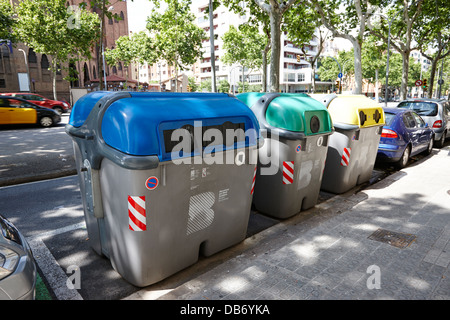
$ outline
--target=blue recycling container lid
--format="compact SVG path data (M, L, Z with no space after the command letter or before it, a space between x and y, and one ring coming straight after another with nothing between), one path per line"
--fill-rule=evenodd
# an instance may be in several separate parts
M221 93L186 93L130 92L118 99L112 99L110 104L106 103L109 96L117 93L100 91L85 95L77 101L72 110L68 124L76 128L89 125L87 120L91 113L98 112L102 114L97 121L98 128L97 139L102 139L106 145L128 155L139 156L157 155L160 161L164 161L198 154L198 142L190 154L174 152L182 138L176 135L172 135L176 129L185 129L191 136L192 140L200 138L202 145L202 150L219 151L256 145L260 136L258 121L251 110L243 103L233 96ZM214 135L221 132L225 133L226 129L241 130L246 133L244 138L237 137L230 141L217 141ZM205 133L209 128L214 138L209 134L205 141ZM101 102L108 104L102 112Z

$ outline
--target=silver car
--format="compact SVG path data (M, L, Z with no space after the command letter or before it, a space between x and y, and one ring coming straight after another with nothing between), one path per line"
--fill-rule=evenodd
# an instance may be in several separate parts
M440 148L444 145L445 139L450 136L450 102L446 100L442 100L426 98L421 98L417 99L408 99L403 101L398 104L398 108L405 108L413 110L422 117L422 118L433 130L435 134L435 145Z
M12 223L10 223L7 219L0 215L0 300L35 300L36 272L36 265L30 247L23 236Z

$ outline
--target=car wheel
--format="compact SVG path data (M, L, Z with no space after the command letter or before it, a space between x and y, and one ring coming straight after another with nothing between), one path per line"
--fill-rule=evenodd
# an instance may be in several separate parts
M42 127L49 127L53 125L53 120L52 118L48 116L43 116L45 117L40 118L39 122Z
M405 149L403 153L401 158L400 159L397 163L397 167L401 169L402 168L406 167L407 164L409 160L410 156L410 146L408 145Z
M445 142L446 132L444 132L440 140L438 141L437 141L436 145L438 148L442 148L443 147Z
M426 151L424 152L428 155L431 154L433 148L434 142L433 144L434 140L434 137L432 136L430 140Z

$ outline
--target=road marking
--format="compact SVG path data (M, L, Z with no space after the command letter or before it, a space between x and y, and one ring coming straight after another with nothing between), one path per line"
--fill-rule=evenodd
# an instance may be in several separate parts
M75 224L46 232L33 236L27 237L27 241L40 240L48 238L57 235L75 230L79 229L86 228L86 226L85 222L82 222Z
M27 238L27 241L33 253L34 258L38 266L51 288L53 292L58 300L83 300L83 299L76 289L68 289L67 284L68 277L67 275L42 240L46 238L79 229L86 228L85 222L75 224L33 236Z
M69 289L67 286L67 282L68 278L67 275L43 242L42 239L35 238L30 241L27 241L31 248L35 260L52 290L58 300L83 300L83 299L76 289Z

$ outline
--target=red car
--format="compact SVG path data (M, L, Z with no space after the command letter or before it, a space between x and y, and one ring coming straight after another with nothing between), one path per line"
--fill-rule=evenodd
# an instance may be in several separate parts
M71 108L70 104L65 101L57 101L48 99L38 94L32 93L25 93L22 92L18 93L1 93L0 95L8 96L12 96L24 99L29 101L35 104L40 106L49 108L54 110L61 114L66 112L70 112Z

